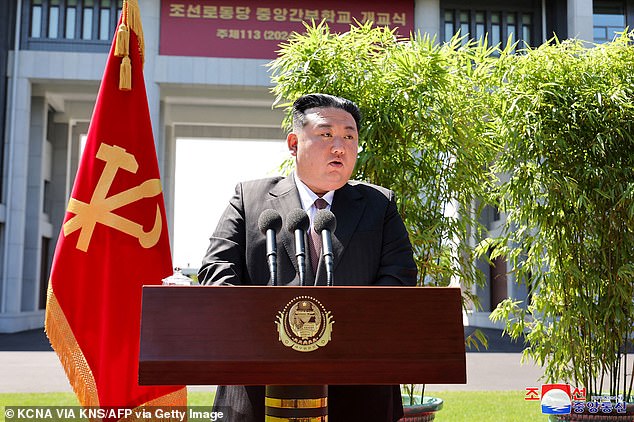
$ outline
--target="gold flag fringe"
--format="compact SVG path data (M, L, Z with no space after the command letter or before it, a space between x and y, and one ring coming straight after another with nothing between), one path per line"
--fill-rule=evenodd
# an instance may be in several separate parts
M61 308L56 298L52 288L50 280L47 292L47 300L45 322L45 331L50 341L53 348L57 354L66 373L70 383L81 405L85 407L95 407L99 406L99 400L95 381L91 370L81 350Z
M95 380L91 370L80 348L64 314L56 298L49 280L47 292L47 299L45 323L45 331L53 348L58 356L81 406L86 407L100 407ZM187 388L185 387L170 393L156 398L134 409L139 411L149 407L169 407L173 406L182 407L187 407ZM144 418L140 416L122 419L129 422L154 421L155 418ZM142 415L142 412L133 412L132 415ZM164 419L167 422L173 419ZM174 421L180 419L174 417Z
M131 76L131 66L129 57L130 45L129 47L130 36L129 31L132 30L136 35L138 42L138 50L143 65L144 61L144 39L139 7L138 0L124 0L122 10L122 19L117 31L115 45L115 57L123 57L120 70L119 90L130 91L132 83Z

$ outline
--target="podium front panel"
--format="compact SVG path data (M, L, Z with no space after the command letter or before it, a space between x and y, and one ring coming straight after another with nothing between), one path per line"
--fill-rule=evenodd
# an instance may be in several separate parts
M139 380L141 385L256 385L353 384L466 383L465 351L460 288L416 287L291 287L239 286L144 286L143 294Z

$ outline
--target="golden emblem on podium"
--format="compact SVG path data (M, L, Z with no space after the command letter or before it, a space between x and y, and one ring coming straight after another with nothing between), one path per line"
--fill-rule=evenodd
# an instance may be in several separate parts
M334 322L330 311L327 311L319 301L309 296L298 296L290 301L283 310L278 313L276 322L279 339L284 345L298 351L305 352L310 352L326 345L331 340L332 326Z

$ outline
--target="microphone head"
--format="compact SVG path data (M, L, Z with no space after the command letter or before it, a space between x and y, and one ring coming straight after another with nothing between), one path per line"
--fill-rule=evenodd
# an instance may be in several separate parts
M277 234L282 226L282 219L280 215L276 210L272 209L265 209L260 215L258 221L258 225L261 232L265 234L269 229L273 229Z
M317 211L314 218L313 227L316 233L321 233L324 229L330 231L331 233L335 231L336 227L336 217L330 210L322 209Z
M293 232L298 229L305 231L307 231L309 227L310 223L309 218L307 214L304 210L298 208L293 210L287 215L286 224L287 229L291 232Z

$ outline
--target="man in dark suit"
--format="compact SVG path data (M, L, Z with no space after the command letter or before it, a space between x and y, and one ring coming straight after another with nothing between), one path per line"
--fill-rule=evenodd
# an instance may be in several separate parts
M407 232L398 213L393 192L378 186L349 180L356 162L358 148L359 108L349 100L324 94L308 94L296 100L293 106L293 130L287 137L288 148L296 163L295 172L287 178L276 177L240 183L217 227L199 272L199 281L204 284L266 285L269 280L269 271L266 259L266 240L258 226L258 217L265 209L276 209L283 218L294 208L304 209L312 219L318 207L328 207L336 217L337 226L332 236L335 285L415 285L417 272ZM329 419L334 422L363 421L385 422L398 420L403 415L399 386L344 386L330 385L328 395ZM264 388L259 386L218 387L215 406L231 409L232 421L264 421ZM299 280L293 234L283 229L278 235L278 285L299 285ZM326 270L320 259L314 271L308 264L305 282L310 285L326 285Z

